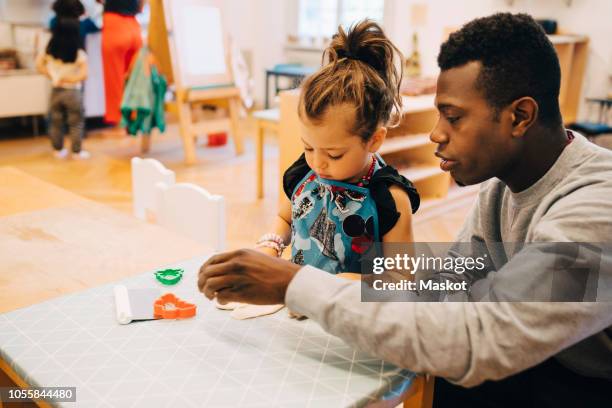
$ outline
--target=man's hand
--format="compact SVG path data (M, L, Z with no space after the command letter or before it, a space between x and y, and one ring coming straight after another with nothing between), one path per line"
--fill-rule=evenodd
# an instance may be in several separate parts
M198 282L199 290L209 299L216 297L220 303L226 303L231 301L262 305L267 304L282 304L285 300L285 295L289 284L301 266L279 258L271 257L255 250L242 249L236 251L223 253L212 257L200 267Z

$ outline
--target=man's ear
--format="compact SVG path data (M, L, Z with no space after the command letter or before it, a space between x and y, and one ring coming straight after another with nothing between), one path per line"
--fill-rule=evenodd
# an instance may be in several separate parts
M369 145L368 150L371 153L375 153L380 148L386 137L387 132L387 128L383 126L380 126L374 133L371 139L369 140L368 145Z
M511 105L512 131L512 135L516 137L522 137L525 133L533 124L537 120L539 109L537 102L531 97L523 97L514 101Z

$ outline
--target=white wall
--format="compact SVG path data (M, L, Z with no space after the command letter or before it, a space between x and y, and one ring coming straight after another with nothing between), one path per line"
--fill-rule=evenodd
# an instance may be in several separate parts
M557 20L559 28L567 32L587 35L590 39L590 46L582 92L583 100L585 96L601 96L612 90L611 79L612 69L612 25L609 20L612 15L612 0L572 0L569 7L566 0L515 0L511 6L506 0L463 0L460 4L442 0L428 0L427 23L425 27L418 28L423 67L426 73L434 73L438 71L436 60L443 33L445 27L459 26L474 18L502 11L527 13L537 18L549 18ZM410 49L410 40L413 30L405 21L410 21L411 5L425 2L422 0L394 0L394 18L390 35L400 48L407 53ZM587 113L583 102L578 116L583 117Z
M0 0L0 21L8 21L12 23L25 24L33 24L40 25L45 24L51 14L51 10L50 7L54 0Z
M255 83L255 95L259 105L263 104L265 81L265 69L284 61L283 47L285 43L286 33L285 17L289 14L286 10L287 3L282 0L224 0L221 4L222 12L224 16L224 24L226 29L237 43L239 48L247 53L251 63L252 72Z

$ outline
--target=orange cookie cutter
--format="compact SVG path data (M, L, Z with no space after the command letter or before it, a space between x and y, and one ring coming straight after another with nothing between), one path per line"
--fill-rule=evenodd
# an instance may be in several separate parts
M196 305L182 300L178 298L172 293L168 293L163 295L154 302L154 318L161 319L181 319L194 317L196 313Z

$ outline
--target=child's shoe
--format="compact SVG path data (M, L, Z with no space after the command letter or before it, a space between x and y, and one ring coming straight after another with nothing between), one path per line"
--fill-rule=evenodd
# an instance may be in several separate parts
M68 156L68 150L65 148L64 148L60 150L55 150L53 154L55 158L60 159L66 159Z
M72 157L78 160L86 160L90 158L91 156L91 155L88 151L82 150L78 153L74 153Z

